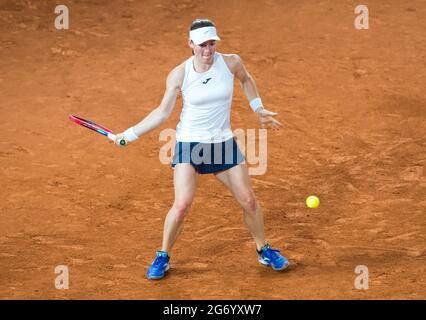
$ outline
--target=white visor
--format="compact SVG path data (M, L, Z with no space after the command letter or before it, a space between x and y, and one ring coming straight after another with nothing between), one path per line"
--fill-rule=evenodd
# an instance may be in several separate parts
M189 35L190 39L191 40L197 45L199 45L206 41L211 40L220 40L220 39L217 34L216 29L216 28L212 26L207 26L209 27L204 27L190 31Z

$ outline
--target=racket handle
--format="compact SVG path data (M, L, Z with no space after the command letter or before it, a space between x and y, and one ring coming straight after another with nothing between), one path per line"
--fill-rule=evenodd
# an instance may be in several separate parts
M108 133L108 136L107 137L114 142L115 142L116 138L116 135L112 134L113 133ZM123 139L121 139L119 143L121 146L125 146L126 145L126 141Z
M108 133L107 136L108 138L114 142L115 142L116 138L116 135L112 134L113 133Z

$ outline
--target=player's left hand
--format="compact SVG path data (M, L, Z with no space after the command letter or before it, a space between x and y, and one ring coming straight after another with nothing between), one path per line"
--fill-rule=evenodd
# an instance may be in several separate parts
M274 130L278 130L283 126L280 122L273 118L273 117L277 115L277 113L266 110L264 107L259 107L256 112L257 114L262 128L265 128L265 126L269 126L270 127Z

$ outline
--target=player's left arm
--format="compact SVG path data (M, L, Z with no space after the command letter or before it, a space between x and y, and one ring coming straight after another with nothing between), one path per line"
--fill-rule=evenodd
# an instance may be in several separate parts
M282 127L282 124L273 117L278 114L268 110L264 107L259 95L254 78L250 74L245 67L240 57L234 54L235 55L228 55L227 59L229 63L230 70L234 73L234 75L240 82L246 97L250 103L252 107L258 116L261 126L269 125L274 129L279 129L279 127Z

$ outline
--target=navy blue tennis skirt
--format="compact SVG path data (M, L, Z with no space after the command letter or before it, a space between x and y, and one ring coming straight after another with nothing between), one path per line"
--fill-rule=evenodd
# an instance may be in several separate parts
M185 142L177 142L175 147L172 165L174 167L179 163L190 163L199 174L208 174L223 171L242 163L245 159L239 148L235 138L232 138L223 142L215 143Z

